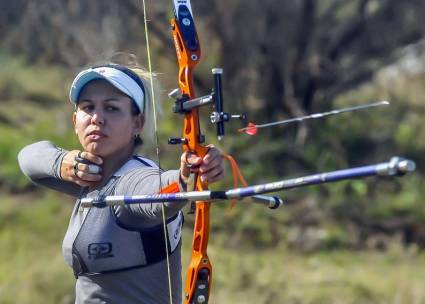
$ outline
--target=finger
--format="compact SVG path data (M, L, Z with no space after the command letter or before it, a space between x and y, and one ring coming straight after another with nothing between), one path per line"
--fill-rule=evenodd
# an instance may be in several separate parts
M190 152L184 152L181 156L181 164L184 165L192 164L192 163L196 162L196 158L198 158L199 157L195 154Z
M101 179L103 175L98 174L94 174L89 172L91 166L97 166L95 165L87 165L76 162L73 168L74 172L75 180L89 181L97 181Z
M215 169L211 170L207 173L201 175L200 177L202 182L212 183L216 181L221 180L224 176L224 170L223 170L220 168L213 168Z
M209 170L210 171L205 172L200 175L201 181L211 181L211 179L220 174L224 171L223 168L219 167L215 167Z
M187 165L196 166L200 164L201 164L202 160L203 159L195 154L191 153L186 153L186 157L185 162Z
M79 153L78 156L91 162L92 163L99 165L102 165L103 163L103 159L100 157L91 153L86 151L83 151Z
M81 171L85 173L94 174L99 174L102 172L102 168L99 166L91 163L89 164L79 164L78 167L79 171Z
M199 171L199 169L198 165L201 163L202 159L195 154L188 152L184 152L181 156L181 165L180 169L181 175L182 177L187 178L190 174L191 172L195 172L195 173Z
M223 159L221 155L215 155L214 158L210 159L209 162L205 162L205 161L201 164L200 169L199 167L201 173L205 173L214 168L219 167L223 169L224 167L223 163Z
M99 174L92 174L81 171L78 171L76 175L81 181L89 182L93 182L98 181L102 179L102 176Z
M203 163L208 164L212 161L217 158L221 158L222 156L222 155L221 151L216 148L212 146L212 147L209 148L208 153L204 156L203 161Z

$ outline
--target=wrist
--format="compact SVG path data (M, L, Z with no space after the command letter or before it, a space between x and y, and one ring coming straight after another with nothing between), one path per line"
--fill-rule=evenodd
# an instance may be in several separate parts
M184 177L182 173L180 171L179 178L179 183L180 187L183 192L187 191L187 184L188 178Z
M58 148L58 149L60 153L55 163L56 165L54 169L54 173L56 178L62 180L63 180L62 171L62 167L63 161L68 151Z

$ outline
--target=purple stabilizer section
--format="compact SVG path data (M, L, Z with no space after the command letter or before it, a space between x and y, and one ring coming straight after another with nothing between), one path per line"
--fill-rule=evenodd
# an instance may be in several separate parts
M321 179L325 182L329 182L341 180L354 178L361 177L373 176L377 174L377 166L375 165L369 165L371 166L367 166L356 168L340 170L333 172L328 173L319 175Z
M226 197L232 198L237 192L237 196L242 197L247 197L261 193L273 192L274 191L283 190L312 185L343 180L370 176L374 176L378 174L377 170L379 165L371 165L367 166L341 170L325 173L317 174L270 183L261 185L253 186L226 191Z

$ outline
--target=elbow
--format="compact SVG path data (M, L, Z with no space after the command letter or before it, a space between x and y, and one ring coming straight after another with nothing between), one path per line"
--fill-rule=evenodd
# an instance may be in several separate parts
M30 173L29 166L31 162L26 152L26 148L28 147L25 147L18 153L17 158L18 164L22 173L26 176L31 179Z
M23 174L33 181L38 178L47 177L44 166L49 162L49 153L48 149L52 146L50 142L46 141L41 141L28 145L21 149L17 156L17 160L20 168ZM45 155L47 151L47 156Z

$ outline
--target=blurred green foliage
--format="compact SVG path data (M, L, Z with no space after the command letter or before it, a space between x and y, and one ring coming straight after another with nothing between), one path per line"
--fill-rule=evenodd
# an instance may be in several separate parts
M415 246L404 248L398 243L393 243L385 252L373 251L356 251L336 250L330 251L326 248L307 254L289 250L285 242L279 242L272 248L254 248L248 243L222 247L232 235L213 231L209 248L210 256L214 265L214 284L210 303L257 303L261 304L282 303L424 303L425 297L422 286L425 273L425 255ZM74 201L69 197L51 193L32 193L3 197L0 206L0 258L0 302L6 304L69 304L74 302L74 278L71 270L62 259L60 247ZM187 264L190 257L190 240L192 229L186 225L183 238L183 265ZM327 229L338 229L328 235L320 233L329 243L338 240L345 233L341 229L328 227ZM241 223L245 229L249 229L249 225Z
M39 140L49 139L59 146L66 148L74 147L78 144L71 127L71 105L67 103L65 85L67 78L63 69L45 66L29 66L23 59L0 53L0 60L3 64L0 73L0 163L0 184L7 189L18 191L28 186L29 182L20 172L16 159L18 152L26 145Z
M285 26L296 23L299 15L290 13L283 19L269 2L256 23L246 22L249 12L258 13L257 2L245 3L245 10L229 5L227 14L216 8L218 2L197 4L206 21L197 28L209 47L194 79L201 95L210 89L210 66L224 63L226 109L239 113L249 110L248 116L260 123L295 116L288 101L294 99L309 112L323 111L385 99L391 101L391 106L261 131L255 138L237 134L238 122L228 124L226 140L219 142L215 139L214 130L208 123L201 122L209 144L213 143L235 156L250 184L385 161L395 154L414 159L418 167L414 174L400 178L367 178L279 193L287 204L279 210L273 211L241 201L230 211L228 204L215 204L212 209L210 255L215 268L212 303L425 303L423 284L425 260L425 139L425 70L402 68L406 65L389 52L395 47L419 40L421 27L412 22L420 10L406 2L387 4L376 1L323 1L318 7L323 23L311 24L319 36L311 36L311 41L298 40L297 27ZM139 16L130 2L109 4L101 11L95 2L78 1L70 4L87 12L87 16L74 9L73 14L51 0L46 7L38 6L28 10L46 21L33 23L25 14L21 22L27 33L25 37L11 33L7 52L0 52L0 246L0 303L73 303L73 275L61 257L60 246L72 207L72 199L33 187L20 171L15 157L23 146L39 140L49 140L66 150L79 147L71 123L72 108L66 93L74 73L69 67L100 57L98 48L110 37L110 21L121 18L126 21L114 23L116 42L141 41L139 31L128 30L125 26L139 27ZM167 145L166 138L180 135L181 117L171 113L171 101L160 97L165 112L159 126L161 165L167 169L177 167L181 148ZM162 41L161 28L168 26L164 23L156 24L154 41L156 70L168 72L157 76L167 90L175 87L175 60ZM388 30L387 13L406 19L405 32ZM184 236L184 260L188 260L193 217L186 216ZM305 1L305 7L286 1L285 8L290 12L305 9L303 17L308 21L309 4L315 1ZM344 39L345 29L355 33L358 24L362 38L351 43ZM223 17L215 32L210 32L208 21L210 14ZM65 14L52 19L50 9L59 9L75 17L73 27ZM141 152L156 161L155 148L147 141ZM97 22L104 24L92 40L82 35L96 28ZM233 187L229 174L225 181L211 187L218 189ZM344 81L351 84L338 94L333 92ZM126 13L106 15L116 7L123 9ZM357 19L360 12L369 23L363 25ZM298 64L291 55L298 51L300 55ZM416 65L423 66L423 57L415 59ZM358 67L361 78L350 71ZM244 24L244 30L239 32L236 23ZM209 112L202 110L202 115L208 120ZM15 15L20 16L20 8L15 6ZM33 39L38 31L43 39ZM31 46L27 54L24 46ZM314 87L313 93L304 93Z
M289 203L284 212L265 212L261 207L239 204L229 213L223 205L216 207L217 213L213 218L213 229L234 235L227 241L235 246L246 243L262 247L273 246L277 240L289 238L283 227L302 227L297 235L301 240L306 230L324 228L330 220L336 228L326 233L327 237L310 241L317 244L311 248L364 246L368 236L379 230L391 234L419 233L411 241L425 244L425 237L420 234L425 219L423 170L425 162L423 141L417 139L424 133L421 117L421 103L414 98L408 102L403 99L403 87L395 87L378 79L342 96L335 101L336 107L358 104L360 100L379 100L391 96L391 106L372 110L344 114L324 120L307 122L308 136L304 145L285 140L286 136L291 137L296 125L281 130L281 139L266 132L253 139L232 133L231 124L228 138L221 144L223 151L230 151L239 161L243 172L251 184L307 174L366 164L377 160L385 161L395 154L412 158L418 163L418 170L414 175L398 178L352 180L336 184L284 192L284 199ZM14 192L33 189L27 179L21 174L16 161L16 155L22 147L35 141L47 139L64 148L71 149L79 146L72 129L71 119L72 107L67 101L66 87L72 76L64 68L41 65L27 65L23 59L2 53L0 59L4 68L0 73L0 87L9 89L0 90L0 157L2 164L0 168L0 183L5 191ZM176 126L181 119L164 106L165 113L160 125L161 163L164 168L174 168L178 162L179 148L165 145L165 138L176 135ZM279 171L280 160L287 154L290 160L295 154L304 162L304 167L285 162ZM146 143L141 152L156 160L155 150L151 143ZM416 82L422 82L422 77L410 78L408 82L410 88L423 89ZM344 233L338 232L338 225L344 229L347 224L357 226L354 232ZM212 187L216 189L231 187L231 179L228 175L226 181ZM204 126L208 140L214 139L214 129ZM405 81L401 74L400 81Z
M0 208L0 258L2 262L0 266L0 301L5 304L20 303L73 303L73 275L71 270L67 268L62 257L60 247L72 207L71 200L67 197L49 194L32 194L16 195L11 197L2 196Z

